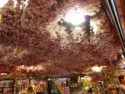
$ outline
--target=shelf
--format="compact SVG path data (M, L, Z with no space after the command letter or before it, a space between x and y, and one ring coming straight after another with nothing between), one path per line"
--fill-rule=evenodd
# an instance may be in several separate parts
M14 86L15 80L13 79L2 79L4 80L0 80L0 94L14 94Z

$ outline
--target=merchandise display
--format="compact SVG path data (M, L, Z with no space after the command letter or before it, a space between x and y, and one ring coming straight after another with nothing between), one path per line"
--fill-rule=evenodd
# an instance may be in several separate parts
M4 80L0 80L0 94L14 94L14 88L15 80L13 79L2 79Z

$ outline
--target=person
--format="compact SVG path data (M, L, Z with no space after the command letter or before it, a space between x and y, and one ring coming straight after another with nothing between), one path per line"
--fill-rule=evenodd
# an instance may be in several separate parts
M118 80L119 78L120 86L119 84L119 89L118 93L121 94L125 94L125 75L119 75Z

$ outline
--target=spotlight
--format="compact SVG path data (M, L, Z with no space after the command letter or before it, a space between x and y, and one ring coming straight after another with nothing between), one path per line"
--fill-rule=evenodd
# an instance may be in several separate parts
M61 18L58 22L58 24L63 26L66 27L66 31L68 31L68 33L71 33L75 27L82 27L83 28L83 32L84 30L88 37L92 32L93 34L93 29L90 25L91 16L89 15L84 15L80 9L74 9L76 10L72 10L67 13L64 19Z
M80 25L81 24L85 21L84 14L80 9L76 8L77 9L73 9L67 12L65 18L66 21L76 26Z

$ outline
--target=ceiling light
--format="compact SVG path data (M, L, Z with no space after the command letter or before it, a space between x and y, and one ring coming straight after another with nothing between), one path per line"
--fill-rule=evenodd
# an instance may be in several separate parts
M73 9L68 12L67 13L65 17L65 21L66 21L74 25L79 25L83 23L85 21L84 14L80 9Z
M48 77L48 81L51 81L50 77L49 79Z
M78 30L77 29L81 31L85 31L84 32L87 36L91 36L89 35L93 34L93 29L90 24L91 16L89 15L84 15L84 14L80 9L76 8L74 9L73 9L67 12L65 16L66 17L61 18L58 22L58 24L65 27L66 28L66 32L67 30L69 35L72 31Z
M0 73L1 76L4 76L8 74L9 73L4 72L6 73L2 72L4 73Z

